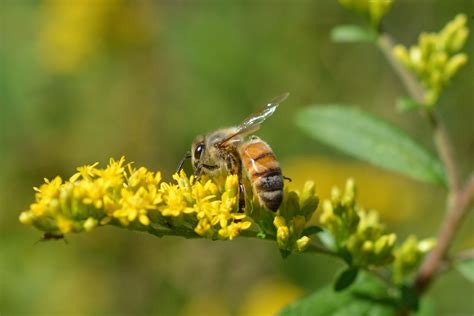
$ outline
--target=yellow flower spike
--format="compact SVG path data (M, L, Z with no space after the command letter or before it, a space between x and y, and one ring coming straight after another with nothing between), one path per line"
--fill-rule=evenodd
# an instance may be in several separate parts
M350 179L345 183L345 188L343 192L336 188L332 190L331 200L324 200L323 207L319 219L322 228L328 231L334 240L334 245L330 245L336 248L336 250L344 252L348 251L351 255L352 259L352 265L356 267L362 268L387 264L393 260L393 250L395 246L396 238L395 234L386 234L384 226L379 220L378 212L372 210L366 211L356 203L357 192L354 180Z
M45 232L66 234L90 231L97 227L108 225L123 227L133 230L146 231L158 236L170 235L191 238L201 237L215 239L235 239L245 230L250 230L255 227L247 236L255 236L265 228L270 236L289 252L304 248L308 240L301 235L306 223L305 213L289 218L277 217L274 224L280 226L275 233L271 225L275 215L269 211L263 218L266 222L250 218L248 214L238 212L239 178L235 175L214 179L203 177L197 179L193 176L188 177L183 171L174 175L172 182L162 182L160 173L150 171L143 167L135 167L123 157L118 160L111 159L104 169L97 164L79 167L77 173L65 183L58 177L50 181L46 179L44 184L35 189L35 201L19 217L20 223L32 225ZM312 212L318 202L313 183L305 185L303 201L294 191L287 191L293 195L295 205L305 207ZM256 199L248 207L253 210L263 208Z
M428 107L433 106L437 101L442 91L448 84L451 79L467 61L467 55L464 53L458 53L463 47L466 41L469 31L466 25L467 18L464 14L459 14L438 33L421 33L417 45L411 46L409 50L402 45L395 45L392 52L395 58L416 75L425 89L423 104Z

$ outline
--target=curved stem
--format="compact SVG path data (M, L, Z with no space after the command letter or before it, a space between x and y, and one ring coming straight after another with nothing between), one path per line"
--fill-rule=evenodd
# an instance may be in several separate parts
M449 187L451 192L458 192L460 182L458 173L454 158L452 147L447 134L446 130L444 126L437 117L434 112L430 111L426 111L425 113L433 129L433 134L434 142L437 151L446 169L446 174L448 182Z
M419 270L415 285L416 288L419 293L423 293L431 283L436 272L446 255L459 225L465 215L474 196L474 176L472 176L464 188L459 192L454 192L453 200L450 204L446 213L438 234L437 244L431 253L426 257Z

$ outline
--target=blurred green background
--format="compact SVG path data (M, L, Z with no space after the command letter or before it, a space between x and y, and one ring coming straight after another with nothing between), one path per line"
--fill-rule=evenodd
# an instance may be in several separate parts
M86 234L70 236L66 245L62 241L35 243L41 236L39 232L18 222L18 216L33 200L33 186L57 175L69 178L77 166L124 155L138 165L161 171L167 181L195 136L223 126L234 125L271 98L288 90L292 95L263 126L259 135L270 143L281 161L284 174L294 179L292 186L300 188L306 179L315 179L321 198L327 198L331 185L342 185L345 178L353 176L358 184L362 205L380 210L383 219L402 239L411 232L425 238L435 233L444 211L444 191L355 161L311 140L295 127L292 119L298 110L309 104L336 102L355 104L398 124L431 149L430 128L414 113L398 114L394 107L396 98L406 93L381 54L369 44L334 44L328 39L331 28L339 24L360 23L360 19L340 7L336 1L281 0L228 1L76 0L66 1L0 0L0 105L1 109L0 186L0 315L267 315L293 299L329 283L340 266L339 262L322 256L299 255L283 260L274 244L253 240L218 242L156 237L105 227ZM471 34L466 49L471 60L441 97L439 110L449 130L461 170L465 173L474 167L473 98L474 41ZM466 12L473 32L474 5L472 0L446 1L405 1L397 1L383 23L384 28L405 44L413 44L421 31L437 31L458 13ZM440 277L430 293L439 315L471 315L474 311L474 287L454 271ZM453 248L474 247L474 221L470 214Z

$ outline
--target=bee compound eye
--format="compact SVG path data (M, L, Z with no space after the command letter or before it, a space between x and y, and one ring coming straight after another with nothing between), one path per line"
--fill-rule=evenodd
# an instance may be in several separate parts
M198 144L195 149L194 155L195 159L200 159L201 156L204 151L205 147L205 145L201 143L202 144Z

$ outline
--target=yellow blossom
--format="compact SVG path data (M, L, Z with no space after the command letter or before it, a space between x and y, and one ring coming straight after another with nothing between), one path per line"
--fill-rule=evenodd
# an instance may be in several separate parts
M91 165L85 165L77 168L77 171L79 171L70 178L70 182L74 182L81 177L84 179L89 179L95 175L97 171L97 169L95 168L99 163L97 162Z
M336 250L344 252L347 251L351 254L352 264L358 267L378 266L386 264L393 260L393 250L395 246L396 238L396 234L389 234L385 233L385 227L380 223L377 211L366 211L356 203L356 188L353 180L349 179L346 183L345 188L343 192L337 188L332 189L331 199L323 201L323 210L320 216L319 220L323 228L329 231L334 241Z
M414 72L426 90L423 102L425 106L431 106L435 104L438 99L441 92L451 79L468 60L467 54L458 52L464 47L469 31L466 25L467 21L467 16L463 14L459 14L451 21L438 33L422 33L419 37L418 44L408 48L402 45L396 45L393 50L394 55L405 67Z
M416 269L423 258L427 253L433 249L436 243L435 239L431 238L426 239L419 241L417 237L411 234L403 243L399 248L395 250L395 259L393 263L393 281L396 283L402 283L404 278Z
M36 201L30 205L30 209L20 214L20 221L25 224L31 224L44 231L65 234L73 232L90 231L95 227L108 224L131 227L140 230L145 230L158 235L181 235L187 237L200 236L215 239L235 239L242 231L251 228L252 221L246 214L238 211L238 176L229 174L222 185L210 179L197 179L182 172L173 176L174 182L169 183L161 182L161 173L148 171L145 167L135 168L123 158L117 160L111 159L105 168L99 168L97 163L77 168L78 172L65 183L58 177L50 181L46 179L44 184L36 189Z
M298 251L302 252L303 251L306 249L311 241L310 237L304 236L300 238L296 241Z

